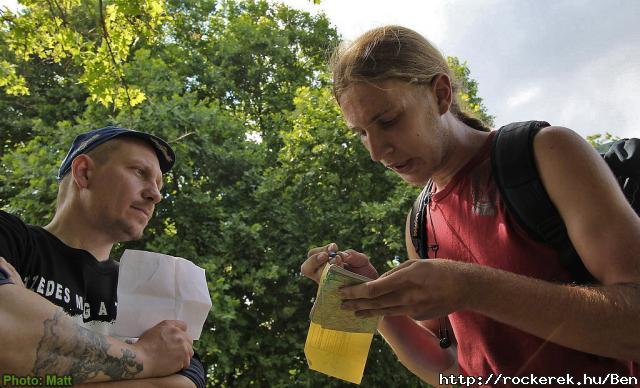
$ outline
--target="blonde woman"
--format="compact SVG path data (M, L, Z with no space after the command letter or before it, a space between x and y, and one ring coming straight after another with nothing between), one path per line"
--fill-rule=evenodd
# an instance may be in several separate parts
M336 243L310 250L301 272L317 282L322 267L329 260L378 280L343 289L344 307L361 316L384 315L379 331L408 369L427 382L437 385L456 381L439 379L441 373L488 378L502 374L502 380L483 381L488 385L508 385L525 382L524 377L563 376L584 385L583 376L638 376L634 361L640 361L640 221L624 198L608 168L596 152L579 135L566 128L550 126L540 130L533 141L534 156L541 180L567 227L568 233L583 263L597 282L590 286L573 286L572 274L561 265L555 250L532 239L512 221L496 188L489 153L493 133L480 122L462 112L456 99L456 87L445 59L425 38L410 29L391 25L369 31L350 44L339 48L333 58L334 93L348 126L359 135L371 158L397 173L406 183L422 186L432 180L426 223L429 260L419 260L410 239L407 220L407 249L410 259L379 277L365 254L347 249L331 260L328 253L339 251Z

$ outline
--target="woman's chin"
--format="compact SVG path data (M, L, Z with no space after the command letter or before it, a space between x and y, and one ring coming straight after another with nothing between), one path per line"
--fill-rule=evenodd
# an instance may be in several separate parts
M428 181L428 178L421 177L413 175L408 175L398 174L407 184L418 187L424 187Z

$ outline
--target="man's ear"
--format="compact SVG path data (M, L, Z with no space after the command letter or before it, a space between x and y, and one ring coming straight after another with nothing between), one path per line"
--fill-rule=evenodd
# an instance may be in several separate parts
M439 113L441 115L447 112L451 106L452 100L452 90L451 81L448 75L444 74L439 74L432 80L433 90L435 95Z
M74 158L71 165L71 172L74 183L80 188L87 188L89 185L89 181L93 171L95 164L93 160L89 156L85 154L81 154Z

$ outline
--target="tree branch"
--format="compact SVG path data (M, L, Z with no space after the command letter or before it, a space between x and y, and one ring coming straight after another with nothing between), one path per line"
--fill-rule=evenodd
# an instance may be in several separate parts
M103 36L105 40L117 76L120 80L124 88L127 97L128 105L129 109L130 119L132 119L131 115L132 111L132 105L130 96L129 92L129 88L125 78L124 73L120 68L115 58L110 42L110 37L107 30L103 12L103 0L99 0L100 14L100 21L102 26Z
M63 26L68 27L67 15L57 2L56 0L52 0L47 0L47 3L49 6L52 16L55 17L56 15L55 11L53 6L55 5L59 12L61 20L62 20L63 24ZM52 4L52 1L53 1L54 4Z
M50 13L51 11L52 20L58 33L61 33L60 29L56 22L55 23L56 14L52 4L50 0L47 0L47 4L49 5ZM64 13L58 4L56 2L56 5L61 14L62 26L67 27L68 27L68 23L67 23L65 14ZM67 52L67 51L64 45L64 42L60 42L62 46L63 51Z
M174 143L179 141L185 138L194 134L196 132L188 132L182 135L177 138L170 141L168 142L170 143Z

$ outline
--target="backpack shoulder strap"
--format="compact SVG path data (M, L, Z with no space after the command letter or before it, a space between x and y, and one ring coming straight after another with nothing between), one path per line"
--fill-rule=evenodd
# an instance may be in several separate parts
M550 199L540 179L535 163L533 151L533 139L540 129L550 125L543 121L529 121L509 124L499 129L493 139L491 154L492 170L499 190L506 207L510 214L532 239L549 244L559 253L562 266L572 273L577 282L583 283L593 281L593 277L587 271L569 239L565 225L556 208Z
M427 259L426 235L426 231L424 223L425 219L425 212L429 193L432 189L432 181L430 180L414 202L410 215L410 230L411 238L414 248L421 259Z

